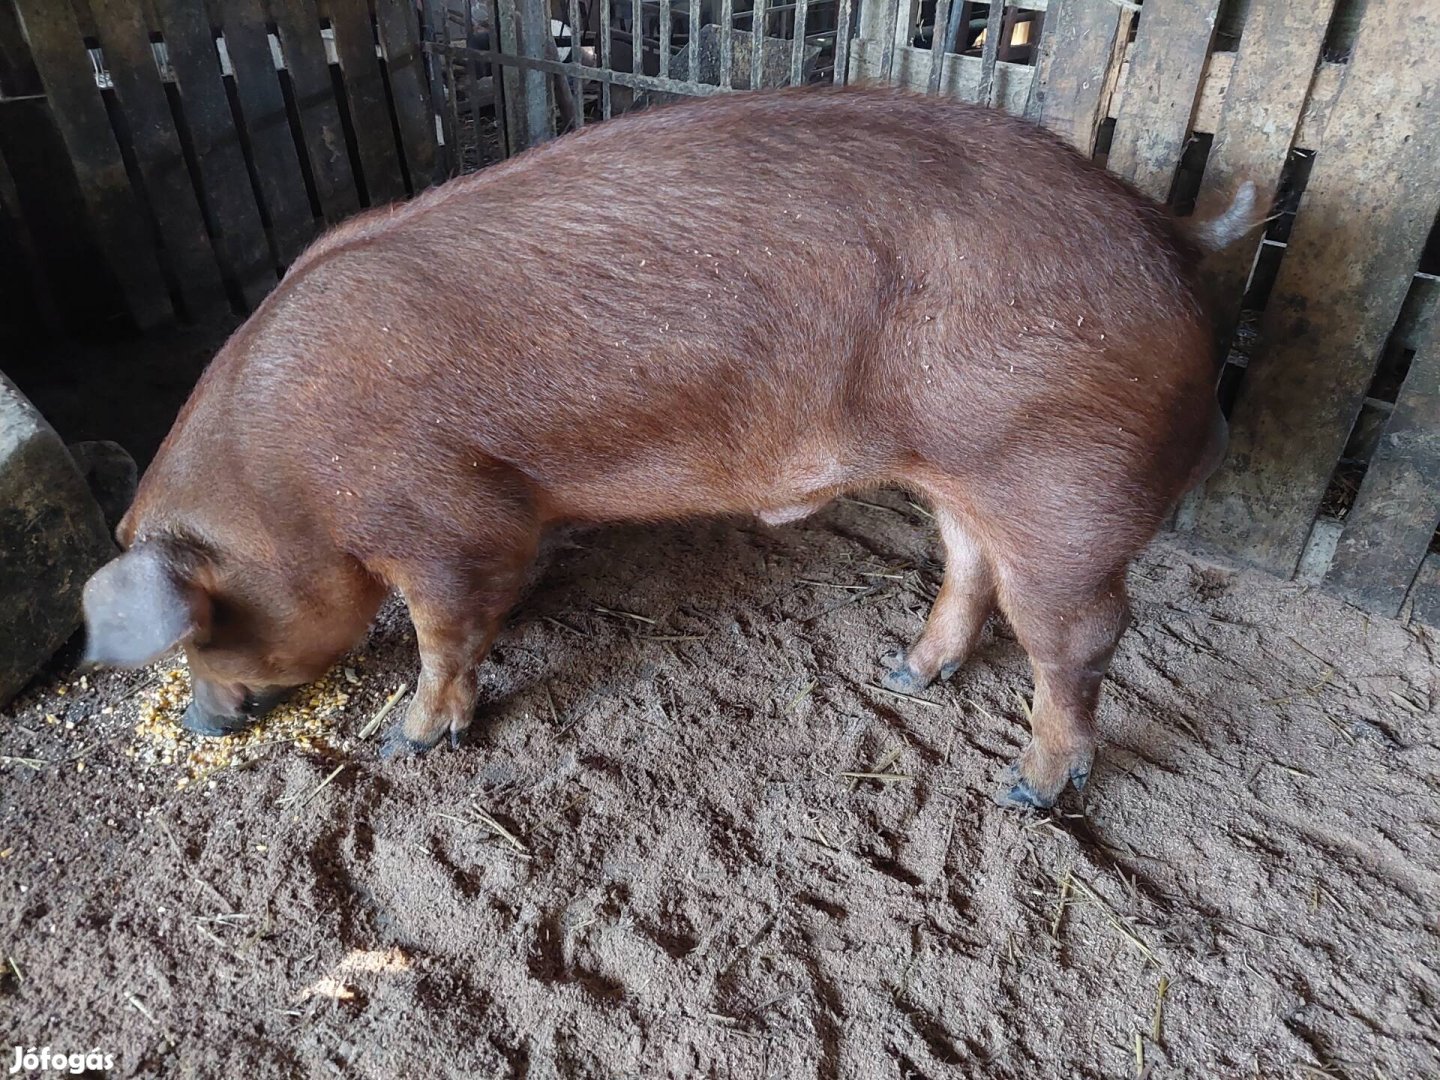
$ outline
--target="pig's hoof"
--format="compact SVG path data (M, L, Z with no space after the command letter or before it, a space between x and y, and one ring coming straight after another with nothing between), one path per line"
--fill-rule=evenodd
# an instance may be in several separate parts
M1001 787L995 799L1003 808L1048 811L1056 805L1064 791L1066 783L1073 783L1078 793L1083 790L1089 778L1090 767L1088 762L1069 769L1053 791L1040 787L1025 776L1019 763L1010 764L1005 770Z
M398 725L389 729L382 739L380 746L380 756L382 760L390 761L402 758L419 756L431 749L441 740L439 735L429 743L413 739L406 735L402 726Z
M251 718L243 715L234 717L218 717L202 713L193 706L186 710L181 722L182 729L206 737L223 737L239 733L247 729L253 722Z
M909 664L904 650L891 650L882 657L882 664L891 669L881 678L880 685L893 692L908 695L918 694L928 686L931 680L925 678Z

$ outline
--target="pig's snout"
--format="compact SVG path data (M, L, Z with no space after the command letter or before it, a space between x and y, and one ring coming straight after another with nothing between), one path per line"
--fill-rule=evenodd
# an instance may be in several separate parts
M182 725L184 729L200 735L216 737L234 734L243 730L256 720L262 717L283 700L287 693L283 690L260 692L248 691L241 687L227 687L197 679L194 684L194 696L183 717Z

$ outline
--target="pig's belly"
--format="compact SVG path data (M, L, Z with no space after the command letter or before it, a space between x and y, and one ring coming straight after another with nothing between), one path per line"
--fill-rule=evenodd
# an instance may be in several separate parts
M776 525L798 520L818 510L837 494L884 479L875 464L850 462L829 446L806 446L782 455L762 454L727 456L693 453L678 457L664 454L638 455L635 460L611 463L613 468L593 473L583 482L570 481L553 486L540 482L539 487L545 491L543 518L600 521L659 520L712 515L745 515Z

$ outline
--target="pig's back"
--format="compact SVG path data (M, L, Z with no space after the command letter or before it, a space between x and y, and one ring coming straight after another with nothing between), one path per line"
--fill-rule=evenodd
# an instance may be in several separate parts
M252 358L265 377L237 384L260 413L297 408L317 391L332 397L309 407L352 409L361 432L390 401L423 402L424 423L403 416L427 453L483 454L515 465L543 486L572 492L618 477L641 488L668 481L715 489L715 510L796 471L835 479L884 470L890 457L950 455L952 468L1014 443L1068 399L1091 399L1097 426L1132 413L1182 414L1211 375L1205 335L1184 251L1164 213L1042 132L995 112L890 91L845 89L748 95L657 109L598 126L335 230L304 255L257 317ZM1183 424L1163 436L1182 454L1193 441Z

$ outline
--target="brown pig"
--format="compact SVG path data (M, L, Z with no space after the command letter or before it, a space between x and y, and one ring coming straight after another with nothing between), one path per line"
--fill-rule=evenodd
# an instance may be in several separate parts
M943 585L919 639L891 660L885 686L911 694L961 665L997 604L1030 657L1036 682L1031 739L1003 789L1009 803L1046 808L1092 770L1099 684L1128 619L1125 572L1182 494L1218 463L1226 431L1214 398L1215 344L1195 283L1199 251L1164 211L1042 130L996 112L883 88L769 91L682 104L601 124L336 228L308 249L210 365L149 469L117 534L125 553L94 576L84 594L91 661L138 666L182 643L195 684L186 727L209 735L236 731L286 690L316 678L362 638L385 595L397 589L409 607L422 657L417 692L384 751L420 752L467 729L477 702L477 671L549 527L742 513L776 524L806 515L838 495L885 484L907 488L932 505L947 559ZM1254 223L1254 187L1246 184L1229 211L1192 231L1198 245L1233 241Z

